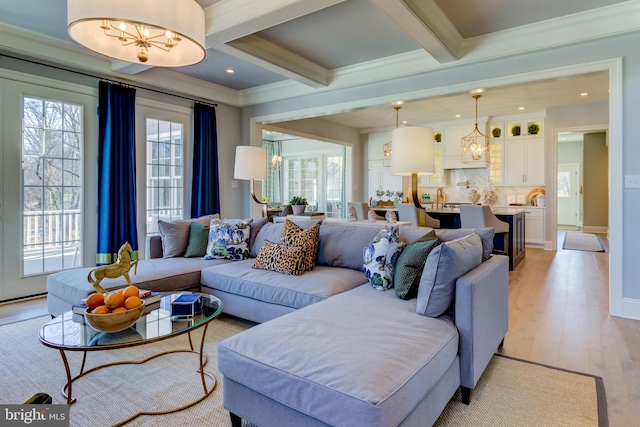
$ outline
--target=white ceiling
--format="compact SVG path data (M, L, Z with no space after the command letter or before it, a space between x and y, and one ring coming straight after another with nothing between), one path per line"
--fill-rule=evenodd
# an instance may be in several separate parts
M199 64L167 71L191 77L231 94L246 94L293 82L300 82L300 93L332 88L346 70L359 70L370 82L392 78L378 66L409 54L417 64L433 68L467 60L473 53L474 40L489 35L494 38L513 38L512 31L540 24L561 27L573 25L581 17L615 16L617 11L640 0L316 0L310 1L272 0L196 0L206 10L207 58ZM27 42L6 41L8 37L0 37L0 50L82 67L92 61L105 60L72 42L66 31L66 0L0 0L0 31L19 33L23 39L34 39L46 45L53 43L71 52L68 58L60 58L56 49L34 48ZM568 80L544 82L515 88L509 87L487 90L479 104L479 115L517 114L521 105L528 111L536 111L553 106L607 100L607 76L595 75ZM405 104L399 115L413 124L453 119L457 113L466 118L473 113L473 101L468 93ZM325 117L359 129L395 125L395 114L389 104L375 108ZM138 66L129 67L114 63L111 68L117 75L130 74L132 79L150 80L165 71ZM570 43L595 38L581 30ZM590 92L588 97L578 97L582 91ZM237 71L232 75L226 73L228 67ZM85 54L87 61L76 59ZM566 32L565 37L572 37L571 32Z

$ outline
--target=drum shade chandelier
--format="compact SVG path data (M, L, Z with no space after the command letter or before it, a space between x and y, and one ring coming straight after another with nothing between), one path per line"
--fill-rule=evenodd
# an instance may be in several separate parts
M201 6L194 0L67 0L68 33L74 41L98 53L114 59L151 66L168 67L176 67L196 64L205 58L205 15Z

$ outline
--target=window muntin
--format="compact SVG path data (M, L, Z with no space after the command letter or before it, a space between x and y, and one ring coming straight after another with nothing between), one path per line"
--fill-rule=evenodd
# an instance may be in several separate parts
M22 173L23 271L24 275L31 275L77 267L82 265L82 143L83 106L33 97L23 97L22 130Z
M183 124L155 119L146 118L146 166L147 170L146 179L146 233L154 233L158 231L157 224L158 219L166 221L171 221L183 218Z

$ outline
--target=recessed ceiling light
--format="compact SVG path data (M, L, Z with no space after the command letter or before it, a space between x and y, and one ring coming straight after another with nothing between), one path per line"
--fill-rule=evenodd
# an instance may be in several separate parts
M405 126L408 122L407 120L403 120L402 122Z
M235 70L231 68L227 68L229 69L226 69L226 72L229 74L234 74L235 72Z
M472 94L480 94L485 92L485 89L483 88L480 88L472 90L469 92Z
M404 104L404 101L395 101L397 102L393 102L392 105L397 105L395 106L402 105Z
M460 118L462 116L460 114L456 114L455 116L456 118Z
M521 106L517 108L519 109L517 110L523 110L526 108L522 106Z
M584 97L588 96L588 92L583 92L579 95L582 97Z

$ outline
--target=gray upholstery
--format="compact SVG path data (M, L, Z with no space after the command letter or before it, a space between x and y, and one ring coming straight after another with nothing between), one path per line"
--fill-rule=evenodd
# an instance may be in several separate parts
M483 252L483 260L489 259L493 250L494 229L486 227L488 228L472 229L439 229L435 230L437 236L440 241L448 241L460 238L468 235L474 232L480 236L482 242ZM400 239L410 244L433 229L427 227L418 227L406 225L399 226L398 233Z
M318 265L325 265L337 267L344 267L362 271L363 265L363 250L373 239L377 235L381 228L375 227L353 227L326 223L321 226L320 233L320 240L318 256Z
M474 233L466 237L445 242L435 248L427 258L418 290L417 305L417 313L426 316L436 317L444 314L454 301L455 289L455 283L458 278L478 265L482 262L482 243L480 237Z
M203 269L201 282L204 286L229 293L240 295L253 299L294 308L299 308L312 304L360 285L368 281L363 272L345 268L335 268L324 266L317 266L314 270L305 272L303 276L292 276L272 271L252 268L254 260L250 259Z
M424 208L417 208L414 204L406 203L399 203L397 207L399 220L402 221L408 221L415 226L423 226L434 228L440 228L440 220L430 217Z
M368 219L368 213L370 209L368 203L364 202L348 202L348 207L352 206L356 209L357 220Z
M509 224L497 218L493 213L490 206L486 205L479 206L471 205L460 205L460 212L461 228L474 228L493 227L496 233L504 233L509 232Z
M430 318L415 315L415 300L405 301L398 299L393 292L379 292L367 284L298 311L250 329L220 343L218 353L220 371L224 376L304 414L309 414L324 423L331 425L397 426L435 384L456 358L458 350L458 332L448 317Z
M137 275L130 271L131 282L140 288L155 291L170 291L187 289L200 285L201 271L204 267L230 262L226 260L205 260L201 258L160 258L145 260L138 263ZM71 309L72 305L79 302L95 291L92 285L87 281L87 277L92 268L83 268L79 269L64 270L47 277L48 309L50 314L57 316ZM105 279L100 283L105 289L109 290L127 287L127 282L123 276L116 279ZM55 296L50 300L49 296ZM65 304L59 302L64 300Z

